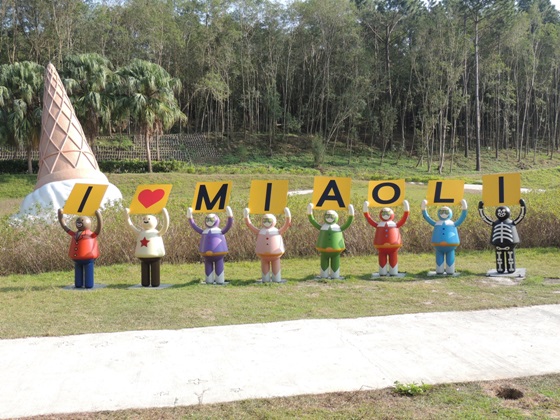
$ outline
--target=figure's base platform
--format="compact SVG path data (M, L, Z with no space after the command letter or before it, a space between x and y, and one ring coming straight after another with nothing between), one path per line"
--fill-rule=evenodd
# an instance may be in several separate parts
M204 281L201 283L210 286L226 286L230 284L228 281L226 281L223 283L208 283Z
M429 276L449 277L456 277L461 275L461 273L460 272L456 272L452 274L445 273L436 273L436 271L430 271L426 274Z
M504 277L521 278L525 278L526 276L526 269L524 268L519 268L512 272L513 273L506 272L500 273L495 270L496 269L489 270L486 274L487 277Z
M316 276L315 279L316 280L345 280L345 277L341 276L337 278L327 277Z
M406 276L406 274L405 272L401 273L399 272L398 274L394 275L388 275L390 274L385 275L381 275L378 273L372 273L371 278L374 279L381 279L379 278L385 279L398 278L402 278Z
M160 290L169 288L173 285L171 284L160 284L160 285L156 287L148 286L143 286L140 284L139 284L132 286L128 287L128 289L141 289Z
M287 282L288 281L283 279L278 282L274 281L269 281L265 282L261 279L256 280L256 283L261 284L283 284Z
M107 285L103 284L94 284L92 288L84 288L86 287L78 288L74 286L76 285L72 285L64 286L63 289L66 290L84 291L100 289L107 287Z

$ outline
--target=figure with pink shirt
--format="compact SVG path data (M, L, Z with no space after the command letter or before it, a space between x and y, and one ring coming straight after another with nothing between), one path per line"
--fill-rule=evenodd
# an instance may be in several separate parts
M273 282L279 283L284 282L281 277L281 266L280 257L284 254L285 248L282 236L291 225L291 214L289 208L284 208L285 220L284 225L280 228L276 228L277 218L272 214L265 214L262 219L262 228L258 228L253 225L249 217L250 212L249 208L244 208L244 219L246 224L251 231L257 235L257 238L255 251L261 260L262 279L262 283Z

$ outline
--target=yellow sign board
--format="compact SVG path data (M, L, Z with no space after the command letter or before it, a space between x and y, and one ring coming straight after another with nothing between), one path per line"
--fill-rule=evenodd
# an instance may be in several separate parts
M399 180L377 181L370 181L368 184L368 201L371 207L382 207L394 205L400 205L404 201L405 195L405 182L404 178Z
M224 211L229 204L231 192L232 182L230 181L226 181L224 182L200 182L196 184L194 197L192 204L193 213L206 213L220 211Z
M319 210L337 210L346 209L350 203L351 183L351 178L325 177L315 177L312 199L315 208Z
M264 214L268 213L275 214L281 214L284 210L287 204L288 184L288 180L276 180L272 181L260 180L253 180L251 183L249 201L248 206L252 214Z
M93 216L100 206L103 198L108 187L108 185L94 184L75 184L63 208L63 213L89 216Z
M168 200L172 186L171 184L154 184L148 185L138 185L130 206L130 214L155 214L160 213L165 206Z
M428 184L427 194L426 198L428 202L428 205L438 205L443 206L448 205L459 204L463 198L464 194L464 180L439 180L437 181L429 181Z
M520 173L509 173L505 174L498 174L484 175L482 178L483 184L482 199L485 206L493 206L514 205L519 204L519 200L521 199L521 178Z

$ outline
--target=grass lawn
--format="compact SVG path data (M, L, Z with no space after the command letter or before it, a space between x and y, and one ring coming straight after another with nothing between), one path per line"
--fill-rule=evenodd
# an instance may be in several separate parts
M162 290L128 289L140 281L140 264L99 265L95 270L96 283L107 287L89 291L66 290L73 282L72 262L68 261L68 270L28 275L0 275L0 339L155 329L174 329L301 319L342 318L456 310L460 311L560 303L560 260L557 248L520 248L517 252L517 265L527 269L527 277L519 282L514 279L491 279L485 276L486 271L494 268L493 251L458 251L456 268L462 275L450 278L427 276L435 266L435 254L402 252L399 257L399 270L408 273L404 278L373 280L370 274L377 270L377 255L343 257L341 271L347 279L339 281L321 281L314 279L319 271L319 257L283 259L283 275L288 281L284 284L257 284L261 268L257 261L226 262L226 279L230 284L224 287L203 285L203 265L198 263L162 265L162 282L173 286ZM376 419L491 419L560 418L560 375L479 383L437 385L421 395L402 396L391 389L246 401L222 404L115 412L46 416L51 419L174 419L178 418L237 419L331 419L371 418ZM198 169L196 174L109 174L109 179L122 190L125 201L130 199L139 183L173 183L170 206L183 211L190 203L196 181L233 180L233 205L238 214L247 203L250 179L289 179L291 190L312 188L312 178L321 172L311 173L309 153L279 154L273 159L255 158L253 162L235 162L231 166ZM322 173L352 177L354 203L359 211L367 190L367 179L404 179L412 181L447 178L480 183L482 174L472 171L472 163L455 155L453 170L440 175L425 172L425 166L416 167L416 158L388 156L382 163L376 154L354 154L351 161L343 156L328 156ZM0 218L15 213L23 197L34 189L35 176L0 175ZM521 174L523 187L559 189L557 162L540 157ZM516 172L516 160L511 157L497 161L486 155L483 165L487 172ZM407 197L416 210L425 193L425 186L410 185L407 189ZM514 400L503 398L504 391L511 388L522 391L524 397ZM292 213L304 214L306 201L293 199ZM299 167L309 171L300 176Z

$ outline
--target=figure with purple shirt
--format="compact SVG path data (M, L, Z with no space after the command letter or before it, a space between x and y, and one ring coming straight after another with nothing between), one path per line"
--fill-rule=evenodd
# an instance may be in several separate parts
M194 220L191 206L187 211L187 217L191 226L201 237L199 248L199 252L204 259L206 282L208 284L215 284L222 285L225 283L224 270L224 258L228 251L226 239L224 235L229 231L233 224L233 214L231 209L228 205L225 210L228 217L226 225L222 230L219 226L220 224L220 219L217 215L213 213L206 215L204 228L199 227Z

